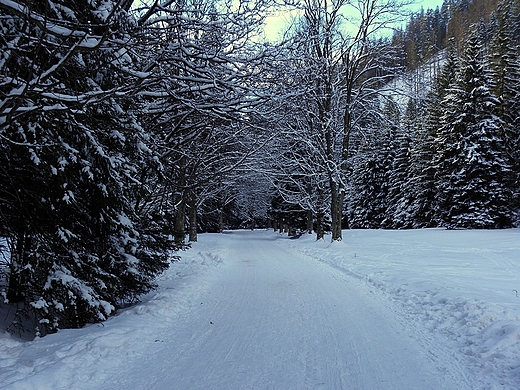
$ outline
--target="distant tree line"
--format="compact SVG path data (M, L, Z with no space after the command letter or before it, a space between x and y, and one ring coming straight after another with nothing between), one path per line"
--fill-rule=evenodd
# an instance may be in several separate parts
M351 111L352 125L348 141L348 150L341 169L345 194L342 215L342 228L412 228L435 227L460 228L505 228L515 226L519 223L520 125L520 50L520 3L516 0L476 1L446 1L440 9L423 11L412 16L406 28L395 33L390 44L392 55L386 56L375 49L365 58L378 58L377 64L354 83L357 109ZM327 149L318 147L308 150L317 132L313 131L301 138L306 126L313 123L302 113L291 119L289 129L296 129L300 142L288 141L287 149L291 151L282 164L283 173L277 183L279 196L273 200L272 215L277 221L276 227L291 232L290 225L296 226L301 231L316 231L321 238L323 227L331 229L331 215L324 202L330 195L319 168L313 162L313 155L321 156ZM336 105L326 123L334 123L338 109ZM386 41L374 39L372 47L384 47ZM297 107L302 108L307 100L299 98ZM338 94L338 106L347 104ZM335 166L330 159L325 161L326 167ZM309 117L319 111L311 107ZM371 89L367 88L366 79L371 82Z
M520 135L520 96L519 5L517 1L506 0L499 3L494 11L487 15L488 23L483 19L467 27L463 38L455 36L448 38L445 61L427 94L420 94L409 98L404 110L397 110L390 104L386 104L382 114L389 120L386 129L379 126L365 129L365 134L373 134L357 152L357 157L346 208L346 222L350 227L373 228L411 228L443 226L450 228L507 228L518 224L520 159L518 154ZM466 2L468 13L464 18L457 13L463 3L458 4L451 18L469 20L478 17L469 12L480 2ZM450 19L449 26L456 23Z
M473 25L483 22L488 24L498 8L499 0L444 0L442 6L434 9L421 10L411 15L405 27L397 29L393 32L392 40L395 46L401 49L403 63L408 69L412 70L425 63L434 55L447 47L450 40L454 40L456 48L461 48L471 30ZM516 27L516 35L518 36L518 27Z

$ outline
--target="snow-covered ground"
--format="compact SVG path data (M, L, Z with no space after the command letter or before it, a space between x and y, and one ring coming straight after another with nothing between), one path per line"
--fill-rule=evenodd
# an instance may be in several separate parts
M311 237L306 237L299 247L305 253L357 279L365 281L378 294L393 302L400 320L414 333L419 343L427 349L434 343L441 343L448 347L457 361L467 372L468 381L473 389L520 389L520 230L462 230L427 229L403 231L368 230L344 231L344 241L339 243L314 242Z
M434 87L436 78L446 61L446 49L440 51L431 58L424 64L414 70L408 71L406 73L395 78L386 85L381 91L382 95L388 97L392 97L393 101L397 103L401 110L402 115L405 113L410 98L418 100L424 99L429 91Z
M430 229L413 231L356 230L344 232L344 241L339 243L319 242L307 235L295 240L271 231L242 231L203 235L159 280L159 289L144 298L141 304L123 311L106 322L77 330L66 330L29 342L22 342L0 333L0 388L5 389L322 389L520 389L520 230L484 231L452 231Z

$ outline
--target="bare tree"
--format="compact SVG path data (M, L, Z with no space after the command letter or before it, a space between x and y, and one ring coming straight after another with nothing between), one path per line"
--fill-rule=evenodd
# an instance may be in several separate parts
M269 78L268 70L272 49L251 38L260 35L264 16L270 1L242 2L188 0L179 2L166 2L136 11L140 16L139 23L143 26L142 67L150 74L142 83L139 94L143 102L142 114L160 157L162 171L155 181L158 185L154 192L146 191L148 195L142 198L142 207L153 208L156 204L158 213L170 216L177 244L183 244L187 222L190 226L190 241L196 240L197 210L208 199L219 192L218 185L226 181L226 177L246 162L263 143L263 136L250 136L260 125L256 117L263 114L260 106L267 98L265 79ZM154 203L159 191L161 203Z
M349 169L350 146L351 134L362 126L362 122L369 115L378 115L367 105L373 106L373 100L382 95L382 87L396 72L386 64L391 64L392 49L389 41L382 39L385 29L390 28L402 15L403 2L394 0L304 0L298 3L302 16L293 37L295 66L299 73L298 80L304 83L305 88L302 94L305 103L300 103L299 110L304 117L294 129L294 134L312 149L312 158L316 159L320 171L328 178L327 189L330 206L332 240L341 240L344 198Z

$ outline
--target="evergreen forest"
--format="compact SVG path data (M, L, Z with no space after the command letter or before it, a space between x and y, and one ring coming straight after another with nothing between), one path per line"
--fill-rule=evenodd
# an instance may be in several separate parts
M454 229L491 229L516 227L520 221L520 0L445 0L441 7L410 14L402 0L297 0L293 1L203 0L0 0L0 304L9 306L10 332L30 332L37 336L102 321L154 288L154 282L202 232L221 232L225 229L270 227L293 236L314 232L317 239L342 240L342 228L401 229L439 227ZM276 42L265 39L265 20L281 7L295 16Z

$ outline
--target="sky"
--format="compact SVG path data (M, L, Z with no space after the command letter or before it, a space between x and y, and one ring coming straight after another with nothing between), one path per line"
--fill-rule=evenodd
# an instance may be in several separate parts
M291 13L286 12L282 12L266 19L265 35L268 40L273 41L277 40L286 27L289 23L291 17ZM423 8L426 10L429 9L434 9L441 6L444 0L416 0L413 4L409 6L410 12L416 12Z
M428 9L435 9L438 5L440 8L444 0L423 0L421 1L416 1L414 5L411 6L413 10L419 10L422 6L425 10Z

